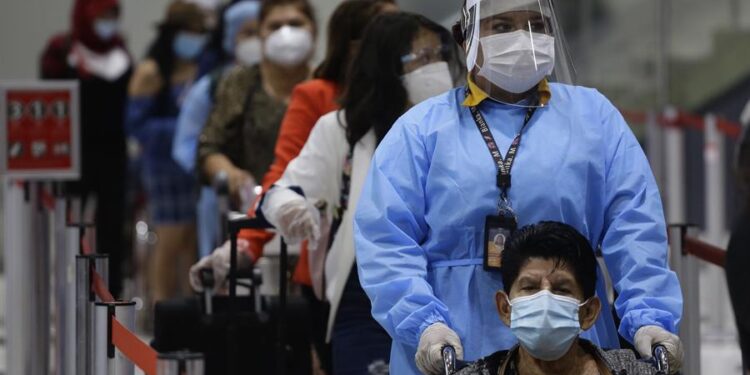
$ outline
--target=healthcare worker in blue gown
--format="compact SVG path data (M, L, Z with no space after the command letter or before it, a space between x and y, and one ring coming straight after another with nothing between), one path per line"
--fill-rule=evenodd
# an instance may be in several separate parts
M495 312L494 292L502 289L499 239L517 227L545 220L565 221L587 236L594 248L600 248L618 295L614 308L621 319L619 333L647 358L656 343L666 345L673 370L681 364L682 351L677 332L683 306L678 277L667 266L667 236L659 192L644 152L618 110L599 91L560 82L572 82L570 60L550 0L468 0L463 8L461 22L453 32L467 53L468 85L423 102L406 113L394 125L376 151L355 215L356 256L360 280L372 303L373 316L392 337L391 374L442 374L441 348L451 344L465 360L474 360L513 346L517 341ZM619 348L618 333L612 314L601 314L594 327L581 336L604 348ZM607 302L601 270L597 292L606 306Z

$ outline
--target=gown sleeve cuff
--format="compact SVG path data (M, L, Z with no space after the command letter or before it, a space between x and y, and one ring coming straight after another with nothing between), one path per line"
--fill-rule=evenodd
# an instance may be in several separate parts
M677 327L679 323L670 313L659 310L652 309L650 310L639 310L627 312L620 323L619 332L628 342L633 343L636 332L641 328L645 326L658 326L673 334L677 335L678 331Z
M416 347L418 344L423 332L431 325L437 323L442 323L450 327L451 326L450 321L443 316L439 311L434 310L426 314L414 314L399 325L399 329L397 329L397 335L399 336L404 340L406 344Z

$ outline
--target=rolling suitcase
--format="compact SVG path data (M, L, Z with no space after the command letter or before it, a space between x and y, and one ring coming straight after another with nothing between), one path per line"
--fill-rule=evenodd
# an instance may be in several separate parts
M287 282L288 257L285 243L281 241L280 269L280 292L277 298L262 298L256 290L262 281L257 272L242 274L237 271L236 245L238 232L243 229L261 229L266 227L257 219L241 218L227 221L227 226L232 248L230 265L228 297L211 295L212 275L210 271L202 273L205 290L203 296L157 303L155 307L155 336L152 346L160 352L187 350L204 353L206 361L206 375L284 374L291 375L311 373L311 349L307 321L307 305L302 298L289 298ZM237 296L237 288L240 284L250 289L250 296Z

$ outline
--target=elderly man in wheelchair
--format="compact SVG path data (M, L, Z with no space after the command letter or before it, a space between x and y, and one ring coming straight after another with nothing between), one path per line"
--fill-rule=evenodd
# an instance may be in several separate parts
M555 222L543 222L522 228L508 242L502 255L504 290L497 292L495 297L500 318L511 330L520 343L509 350L500 351L472 363L459 363L457 368L452 347L444 347L443 352L447 374L470 375L578 374L623 374L636 375L676 373L677 368L668 369L667 351L683 356L678 338L665 341L677 343L675 348L654 347L651 359L638 359L633 351L626 349L605 350L580 337L580 333L592 327L601 310L601 303L595 293L596 277L596 260L594 252L585 237L568 225ZM676 358L672 363L680 363L682 358Z

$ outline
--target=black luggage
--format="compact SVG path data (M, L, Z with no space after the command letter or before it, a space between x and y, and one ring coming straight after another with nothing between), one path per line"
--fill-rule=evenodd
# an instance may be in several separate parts
M311 348L306 301L300 297L288 298L287 293L287 268L288 259L285 242L281 241L280 268L280 296L272 298L260 298L257 290L260 280L256 273L242 274L237 272L236 248L237 236L241 229L264 228L259 220L243 218L227 222L233 251L229 277L229 296L211 296L209 292L203 296L157 303L155 307L154 336L153 347L160 352L186 350L204 353L206 364L206 375L290 374L311 374ZM251 291L250 296L236 296L237 284L248 286ZM210 283L211 275L206 273L203 280ZM243 284L243 280L249 280L250 284Z

